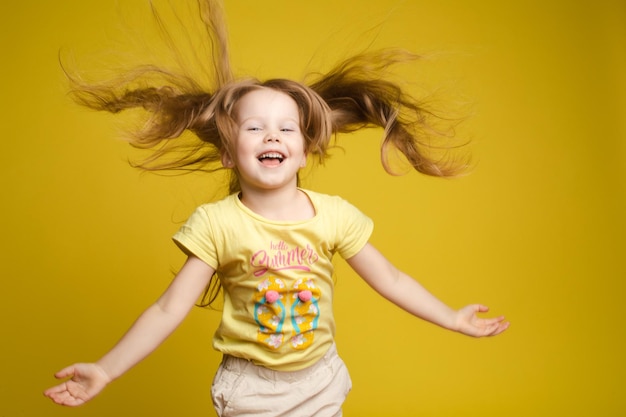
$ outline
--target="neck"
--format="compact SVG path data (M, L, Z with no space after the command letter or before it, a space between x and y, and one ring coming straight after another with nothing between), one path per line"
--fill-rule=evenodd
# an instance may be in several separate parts
M270 220L285 221L290 221L305 220L313 217L315 214L313 206L307 195L295 187L282 188L275 190L264 190L246 189L242 187L242 191L240 197L242 203L248 208L257 214Z

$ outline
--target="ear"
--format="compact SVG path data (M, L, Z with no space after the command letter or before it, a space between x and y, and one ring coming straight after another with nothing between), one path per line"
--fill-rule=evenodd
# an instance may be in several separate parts
M300 164L300 168L302 168L306 167L307 163L308 155L309 154L305 152L303 156Z
M222 165L226 168L234 168L235 166L233 159L232 159L227 151L225 152L223 152L221 158Z

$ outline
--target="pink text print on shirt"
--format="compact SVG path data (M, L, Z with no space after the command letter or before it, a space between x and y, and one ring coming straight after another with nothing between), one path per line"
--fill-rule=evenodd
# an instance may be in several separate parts
M319 256L309 244L303 247L296 246L292 248L283 241L270 242L270 250L262 249L253 254L251 258L251 266L256 269L254 276L260 276L266 273L270 270L276 271L290 269L297 269L307 271L311 270L309 266L318 261Z

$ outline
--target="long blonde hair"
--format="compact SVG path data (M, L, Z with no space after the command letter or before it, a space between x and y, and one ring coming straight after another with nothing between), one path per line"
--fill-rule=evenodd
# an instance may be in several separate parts
M269 88L288 94L298 105L307 153L322 162L327 156L332 135L373 127L383 128L381 160L386 172L395 174L388 158L393 151L399 151L414 170L430 176L449 177L459 175L467 166L466 160L449 157L446 151L456 149L456 144L442 144L437 140L447 136L436 128L441 119L418 100L405 92L399 84L387 79L389 68L397 64L415 60L418 56L400 49L387 49L362 53L349 57L325 73L304 77L311 82L302 82L283 79L260 80L253 78L235 79L230 63L226 28L220 4L213 0L198 0L201 19L212 46L213 87L203 87L191 77L152 65L141 66L102 83L86 83L76 74L66 71L71 87L71 94L75 101L89 108L115 113L129 109L144 109L144 119L139 128L131 131L128 140L131 145L150 150L150 156L132 165L145 170L198 170L215 171L223 168L220 164L222 153L230 152L236 126L234 111L238 100L251 90ZM219 280L211 280L201 304L210 305L219 292ZM230 192L238 191L238 182L235 175L230 184ZM154 18L161 24L159 13L153 8Z

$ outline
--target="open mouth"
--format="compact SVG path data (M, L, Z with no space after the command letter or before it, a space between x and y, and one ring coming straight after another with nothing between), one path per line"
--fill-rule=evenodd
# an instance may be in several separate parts
M268 152L260 155L257 158L262 164L270 166L278 165L283 162L284 158L285 159L284 155L281 154L277 152Z

